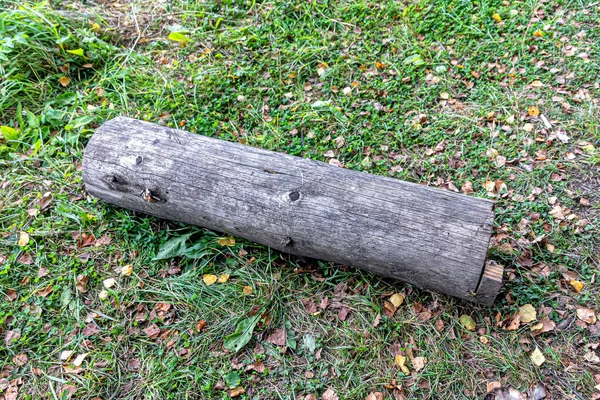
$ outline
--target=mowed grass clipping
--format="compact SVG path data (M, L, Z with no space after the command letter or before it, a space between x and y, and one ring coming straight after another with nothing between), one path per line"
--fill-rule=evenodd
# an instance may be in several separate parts
M191 2L21 3L0 1L0 393L6 399L178 399L185 398L298 399L433 398L480 399L493 390L511 385L525 394L540 381L554 398L599 398L598 298L600 179L599 49L598 4L582 2L421 1L415 2ZM88 139L101 123L120 114L221 139L328 162L339 167L368 172L496 200L496 221L488 257L505 267L504 286L493 307L478 306L344 266L317 261L311 263L229 235L157 219L101 203L85 193L81 177L81 156Z

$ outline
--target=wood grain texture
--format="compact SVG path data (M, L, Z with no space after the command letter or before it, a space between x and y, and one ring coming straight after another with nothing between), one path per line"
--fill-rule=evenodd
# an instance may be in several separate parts
M486 276L484 268L494 215L493 202L394 179L336 167L320 162L219 140L120 116L107 122L96 131L86 148L83 163L83 176L88 193L110 203L160 217L224 232L270 246L284 252L337 262L406 281L427 289L485 304L492 302L500 286L502 270ZM489 278L498 283L490 285Z

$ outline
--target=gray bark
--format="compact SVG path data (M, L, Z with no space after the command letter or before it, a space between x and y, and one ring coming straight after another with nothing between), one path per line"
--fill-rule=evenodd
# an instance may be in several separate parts
M332 166L325 163L228 142L123 117L107 121L95 132L86 148L83 163L83 176L88 193L110 203L160 217L224 232L266 245L284 252L316 258L356 267L412 283L420 287L485 304L492 304L501 284L502 270L485 264L493 220L493 202L398 180Z

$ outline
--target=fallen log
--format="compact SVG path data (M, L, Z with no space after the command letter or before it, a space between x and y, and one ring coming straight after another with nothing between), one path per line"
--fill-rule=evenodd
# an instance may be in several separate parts
M105 122L91 138L86 148L83 163L83 177L88 193L109 203L167 219L179 221L242 237L288 253L332 261L412 283L423 288L484 304L492 303L501 285L502 267L486 260L493 220L493 202L394 179L341 168L321 162L224 141L123 117Z

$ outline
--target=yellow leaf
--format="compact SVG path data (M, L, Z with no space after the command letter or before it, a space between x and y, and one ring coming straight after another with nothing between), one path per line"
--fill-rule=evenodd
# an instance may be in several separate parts
M97 23L93 23L91 27L91 30L96 33L100 31L101 28L99 24Z
M528 115L533 117L534 116L539 116L540 112L538 108L535 106L530 106L528 109Z
M541 366L545 361L546 360L544 356L537 346L536 349L530 354L530 358L533 363L537 366Z
M530 304L525 304L519 308L519 311L520 321L524 323L528 323L536 320L537 319L537 315L536 311L532 305Z
M212 285L217 282L217 276L213 274L206 274L203 276L203 280L207 287L208 286Z
M502 20L501 16L497 13L496 13L492 15L492 19L496 21L497 22L501 22Z
M224 273L226 274L221 274L218 279L218 283L226 283L228 280L230 276L230 274Z
M466 329L470 331L474 331L476 327L476 323L475 322L470 316L466 315L462 315L459 319L460 324Z
M29 241L29 236L27 232L22 231L20 234L18 242L18 245L21 247L26 247Z
M64 87L68 86L70 82L70 78L66 77L67 76L62 76L59 80L60 84Z
M580 281L576 280L572 280L571 279L570 284L574 289L578 294L582 289L584 286L584 284Z
M533 36L538 37L542 37L544 36L544 32L540 30L536 30L533 34Z
M581 146L582 150L583 150L590 153L593 152L594 152L595 148L593 144L588 144L582 147Z
M393 304L395 308L397 308L403 303L405 296L404 294L400 293L396 293L389 298L389 301Z
M405 356L400 355L396 355L394 361L397 367L398 366L404 373L408 374L410 373L409 369L405 366L406 358Z
M234 238L232 237L223 237L219 239L218 238L217 243L223 246L233 247L236 243Z
M132 265L128 264L128 265L123 266L121 270L121 276L131 276L133 271L133 269Z
M251 295L253 292L253 291L252 287L248 286L244 286L243 289L243 293L247 295Z

